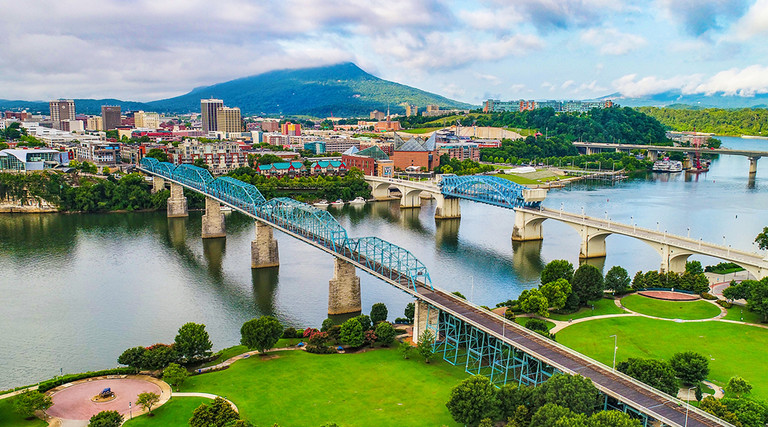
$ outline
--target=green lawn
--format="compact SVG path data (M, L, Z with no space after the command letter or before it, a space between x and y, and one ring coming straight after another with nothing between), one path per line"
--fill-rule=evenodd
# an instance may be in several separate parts
M238 345L223 349L217 352L218 357L214 360L203 365L203 367L213 366L227 360L232 357L248 352L248 348L242 345ZM273 348L278 348L292 346L304 340L296 337L289 339L280 339Z
M531 317L517 317L513 320L517 323L523 326L525 326L526 325L528 321L532 319ZM551 329L556 326L553 322L545 320L548 329Z
M462 367L455 367L437 359L427 365L416 357L404 361L396 350L385 349L355 354L316 355L300 351L287 351L271 354L278 357L266 359L256 356L235 363L228 370L191 377L183 384L182 391L206 392L226 396L236 404L245 418L257 425L319 425L332 421L342 426L399 425L419 426L456 425L445 406L452 388L467 376Z
M601 319L575 324L557 333L557 341L600 361L610 366L613 358L613 334L618 336L617 362L631 357L669 359L675 352L692 350L711 358L709 379L721 384L726 383L731 376L740 375L753 385L753 396L762 399L768 399L768 374L765 369L765 350L768 346L768 330L752 326L733 324L722 322L697 322L679 323L633 316Z
M604 298L603 299L591 302L589 304L594 307L594 311L591 307L584 307L580 309L577 312L569 314L561 314L551 313L549 317L555 320L566 321L570 319L577 319L601 315L612 314L618 314L625 313L625 311L615 305L614 299Z
M662 318L690 320L695 319L705 319L714 317L720 314L720 310L718 306L703 300L691 301L668 301L655 299L635 294L622 298L621 303L628 309L639 313Z
M160 407L153 410L154 415L151 417L145 414L126 421L124 425L132 427L185 427L189 426L189 421L194 410L202 404L213 402L209 399L200 397L173 397L167 403Z
M749 323L761 324L762 320L762 316L760 314L750 311L745 308L740 306L735 305L726 311L729 311L724 318L729 320L742 321Z
M35 418L32 420L26 420L18 415L13 409L13 402L15 397L0 400L0 426L9 427L38 427L47 426L47 423L39 419Z
M442 127L429 127L425 128L420 128L408 129L402 130L402 132L412 134L423 134L431 132L442 129Z
M527 178L519 175L509 174L494 174L493 176L509 180L518 184L525 185L534 185L539 184L539 181Z

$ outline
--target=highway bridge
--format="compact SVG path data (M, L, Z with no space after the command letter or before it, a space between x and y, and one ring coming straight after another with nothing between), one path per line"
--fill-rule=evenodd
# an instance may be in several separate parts
M220 202L256 220L257 237L252 246L252 267L276 265L277 247L272 238L272 228L276 229L334 256L336 260L335 274L329 285L329 305L354 311L355 301L341 301L357 299L357 308L359 312L359 278L355 279L355 267L411 295L417 300L414 333L416 339L423 330L432 330L436 337L435 349L447 362L464 366L467 373L487 375L496 386L510 383L530 385L540 384L556 373L577 374L590 378L603 395L603 409L617 409L637 416L646 425L691 426L726 426L730 424L631 378L581 354L432 285L427 268L407 250L377 237L350 238L343 227L327 212L290 199L278 198L266 201L256 187L228 177L213 178L207 170L189 165L175 165L144 157L138 169L153 177L156 191L169 182L172 195L168 202L168 217L186 215L186 204L182 189L206 195L206 211L203 221L203 237L220 237L225 235L224 222L220 212ZM490 203L498 204L522 202L532 209L538 202L526 202L515 186L509 186L506 195L514 197L505 201L501 192L485 200ZM460 194L463 187L458 176L451 187L446 187L446 193Z

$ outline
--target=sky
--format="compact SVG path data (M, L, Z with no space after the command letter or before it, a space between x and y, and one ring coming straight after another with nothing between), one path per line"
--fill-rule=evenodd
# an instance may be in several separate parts
M114 98L144 102L180 95L195 88L277 69L311 67L351 61L373 75L478 105L485 99L587 99L618 93L631 98L675 89L687 94L721 93L745 96L768 92L768 0L466 0L462 1L260 0L0 0L0 99L45 100L59 98Z

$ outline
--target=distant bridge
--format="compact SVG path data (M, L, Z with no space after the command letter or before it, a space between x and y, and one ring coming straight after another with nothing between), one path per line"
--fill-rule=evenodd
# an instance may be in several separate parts
M647 150L652 161L657 160L659 152L682 152L691 154L696 151L696 147L663 146L631 144L618 144L587 142L574 142L573 145L578 148L583 148L586 154L592 154L601 150L624 151L628 151L634 149ZM742 150L736 150L724 148L718 148L714 149L699 149L700 152L728 155L746 156L749 160L749 174L754 175L757 171L757 161L762 157L768 156L768 151Z
M417 300L414 329L416 341L423 331L430 330L436 335L435 351L450 363L464 366L468 373L488 376L495 385L510 383L530 385L540 384L556 373L578 374L589 378L604 395L602 409L616 409L639 417L646 426L651 424L675 426L730 426L726 422L655 389L474 304L431 285L427 268L408 251L376 237L350 238L343 227L327 212L290 199L278 198L266 201L256 187L228 177L213 178L207 170L189 165L176 166L145 157L138 166L141 171L154 177L154 191L161 190L168 181L171 186L171 196L168 201L168 217L186 216L186 200L183 195L183 188L206 195L206 212L203 218L203 238L224 237L224 218L220 211L220 202L257 220L256 239L252 244L252 267L257 268L277 265L277 243L272 237L272 227L334 256L336 260L334 277L329 283L329 311L348 312L360 311L360 294L359 279L355 275L355 266L413 296ZM468 196L469 190L458 188L457 192ZM493 198L487 198L489 204L502 203Z

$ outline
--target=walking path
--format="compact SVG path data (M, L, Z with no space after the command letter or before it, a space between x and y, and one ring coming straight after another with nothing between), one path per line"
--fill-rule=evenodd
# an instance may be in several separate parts
M220 397L226 401L235 411L239 413L239 410L235 404L230 400L218 395L208 393L192 392L173 392L171 397L201 397L211 399L215 399Z
M256 355L261 354L258 350L254 350L237 355L230 358L218 364L207 367L201 368L196 370L197 373L204 373L228 368L232 364L237 361ZM300 347L293 346L287 347L268 349L265 353L269 353L273 352L291 350L304 350L306 347Z

